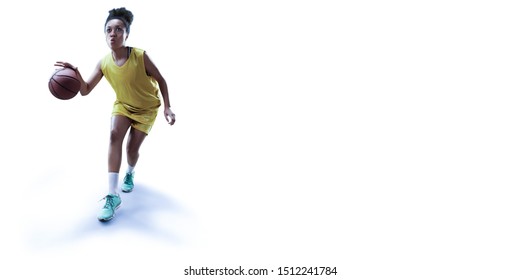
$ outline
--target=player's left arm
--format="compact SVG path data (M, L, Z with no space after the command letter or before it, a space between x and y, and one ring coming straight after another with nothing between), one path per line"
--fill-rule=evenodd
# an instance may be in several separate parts
M158 83L161 94L163 98L164 106L164 115L167 122L172 126L175 122L175 115L171 108L169 97L168 87L166 81L156 66L152 61L146 52L144 52L144 61L146 73L155 79Z

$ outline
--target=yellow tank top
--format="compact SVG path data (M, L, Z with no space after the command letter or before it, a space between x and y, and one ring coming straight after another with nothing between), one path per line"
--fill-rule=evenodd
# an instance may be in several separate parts
M107 54L101 61L101 69L103 74L116 93L116 99L115 104L120 103L126 107L126 109L134 113L139 113L158 108L161 104L158 94L159 90L157 81L146 73L144 62L144 50L132 47L130 55L126 62L121 66L116 65L111 53Z

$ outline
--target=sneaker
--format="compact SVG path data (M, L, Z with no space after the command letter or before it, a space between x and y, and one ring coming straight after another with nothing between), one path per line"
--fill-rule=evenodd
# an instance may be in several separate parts
M121 190L126 193L130 192L133 190L134 186L133 177L134 177L134 173L133 172L131 173L126 173L125 178L124 176L124 181L122 185Z
M101 221L108 221L112 219L114 217L115 211L121 204L121 199L119 195L115 195L109 194L104 198L106 202L104 206L100 212L98 216L98 220Z

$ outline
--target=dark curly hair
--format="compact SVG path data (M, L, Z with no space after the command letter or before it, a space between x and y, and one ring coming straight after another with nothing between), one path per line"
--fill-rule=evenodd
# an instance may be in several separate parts
M132 24L133 20L134 17L132 12L123 7L119 8L115 8L109 11L109 14L106 20L104 27L106 28L106 24L111 20L114 19L118 19L122 21L125 25L127 33L130 33L130 25Z

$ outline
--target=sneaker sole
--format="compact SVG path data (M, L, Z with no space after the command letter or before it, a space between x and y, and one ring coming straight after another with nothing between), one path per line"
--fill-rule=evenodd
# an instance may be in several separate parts
M110 218L104 219L99 219L99 218L97 219L101 222L107 222L113 219L115 215L115 211L122 205L120 204L114 209L114 213Z

